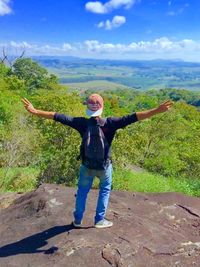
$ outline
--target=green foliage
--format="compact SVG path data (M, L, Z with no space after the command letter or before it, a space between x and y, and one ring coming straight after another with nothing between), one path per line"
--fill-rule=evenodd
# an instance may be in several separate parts
M1 79L6 77L10 70L5 64L1 63L0 64L0 81Z
M0 101L0 125L5 124L3 125L8 125L9 121L11 123L12 120L16 113L19 112L18 109L19 105L18 104L20 100L20 97L15 93L10 90L9 89L8 91L9 87L4 87L0 92L1 96ZM21 111L23 110L21 107ZM1 131L1 127L0 129Z
M19 58L21 59L17 59L13 65L12 75L17 76L20 80L24 81L25 85L26 86L29 93L31 93L36 90L41 88L44 89L52 89L52 85L55 85L57 82L57 78L54 74L49 75L46 69L41 66L36 62L32 61L32 59L28 58Z
M40 179L41 180L50 182L65 183L69 185L75 184L77 177L78 168L80 163L77 159L77 157L79 154L79 147L81 139L78 133L74 130L68 127L62 125L53 121L41 119L34 117L30 117L30 124L33 120L37 125L37 129L41 132L43 138L40 143L40 146L42 150L42 154L40 156L39 165L41 170ZM56 111L62 113L69 114L75 116L81 116L85 110L81 104L80 98L72 94L60 93L59 95L55 92L42 91L36 96L30 98L34 104L36 106L40 109L52 111Z
M16 168L9 169L9 171L7 174L7 169L3 168L0 168L0 192L25 192L29 191L34 190L37 184L37 178L39 173L39 169L29 167L19 168L20 167Z
M25 85L25 84L24 80L19 79L17 76L13 75L13 76L6 77L5 81L9 89L10 90L17 91L21 92L26 90Z
M200 113L193 107L183 103L176 103L172 110L166 113L155 116L150 119L139 122L126 128L126 130L120 131L117 135L114 143L113 158L116 163L122 166L128 163L140 165L150 171L159 173L168 176L182 176L186 177L192 175L192 177L200 178L200 164L199 160L200 150L199 146L197 145L200 141ZM186 113L189 117L185 117Z
M156 90L151 90L147 91L147 95L148 95L151 97L159 97L159 99L164 100L169 98L170 99L174 101L183 101L191 105L198 106L200 106L200 92L195 92L182 89L166 88L167 89L162 89L158 91Z
M75 130L54 121L42 119L27 113L21 102L21 96L29 99L37 109L58 112L73 116L85 116L85 107L81 104L85 98L92 90L81 93L82 98L76 93L70 93L65 87L58 85L56 76L48 74L46 70L30 59L20 59L15 62L13 71L1 64L0 69L0 166L1 187L5 190L31 188L41 181L60 183L71 185L76 184L80 162L77 160L81 138ZM136 123L118 131L113 142L113 163L119 168L115 171L113 185L115 189L137 190L166 191L180 190L185 193L198 195L200 175L200 114L197 108L186 103L195 100L193 92L188 93L182 90L179 92L168 89L156 91L152 90L146 93L135 90L115 90L102 92L105 101L104 110L104 116L122 116L134 112L153 108L157 106L164 100L171 98L177 102L170 111ZM133 164L139 166L154 174L137 174L139 178L135 179L132 174L127 173L125 167ZM23 172L28 172L28 168L37 168L34 177L29 180ZM140 184L143 178L145 183Z

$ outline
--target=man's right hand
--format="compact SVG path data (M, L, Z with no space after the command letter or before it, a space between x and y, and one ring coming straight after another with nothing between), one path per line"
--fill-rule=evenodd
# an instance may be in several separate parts
M27 111L33 114L37 114L37 111L32 104L32 103L25 98L23 98L22 101L24 103L24 107L25 107Z
M51 112L35 109L31 102L29 101L25 98L23 98L22 101L24 103L24 107L25 107L27 111L33 114L46 119L54 119L55 112Z

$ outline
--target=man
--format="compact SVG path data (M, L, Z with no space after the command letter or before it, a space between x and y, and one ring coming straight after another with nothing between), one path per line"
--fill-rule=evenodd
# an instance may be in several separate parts
M150 110L138 112L122 117L110 117L106 119L102 119L101 117L103 110L103 98L97 94L91 94L87 100L87 108L86 113L91 118L79 117L70 117L60 113L44 111L35 109L31 103L25 98L22 101L27 111L42 118L52 119L56 121L69 126L77 130L80 134L82 138L81 152L82 164L80 169L74 214L74 218L73 225L76 227L81 227L84 212L86 203L87 195L92 186L94 177L96 176L100 179L99 188L99 193L96 210L96 214L94 220L94 224L96 228L102 228L111 227L113 223L105 219L105 216L107 208L111 189L112 177L111 146L112 141L117 130L138 121L148 118L152 116L169 110L173 104L173 102L169 100L165 101L156 108Z

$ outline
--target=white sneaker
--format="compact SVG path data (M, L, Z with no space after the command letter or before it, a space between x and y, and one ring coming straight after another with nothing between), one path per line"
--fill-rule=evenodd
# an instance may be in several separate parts
M95 228L105 228L112 227L113 226L113 222L109 221L105 219L102 220L95 224Z
M73 221L72 223L75 228L79 228L82 227L82 222L80 223L75 222L77 221Z

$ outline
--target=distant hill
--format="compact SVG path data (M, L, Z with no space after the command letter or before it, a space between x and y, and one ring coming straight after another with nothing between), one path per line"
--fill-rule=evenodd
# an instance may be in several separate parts
M36 61L40 62L42 64L50 64L54 63L69 64L69 63L76 64L78 63L83 64L93 64L95 63L99 65L114 65L118 66L122 65L124 66L145 67L153 67L151 66L158 67L173 67L177 66L182 67L200 67L200 63L196 62L191 62L180 60L181 59L171 60L158 59L152 60L126 60L96 59L82 58L70 56L33 56L32 58Z
M60 78L60 82L65 84L72 83L76 83L78 87L82 90L86 85L82 83L93 81L98 81L100 80L123 85L130 88L134 88L142 90L168 88L187 89L193 91L200 91L200 63L191 62L187 62L179 60L135 60L109 60L87 59L72 57L47 57L42 56L32 58L35 60L46 68L51 72L56 74Z

